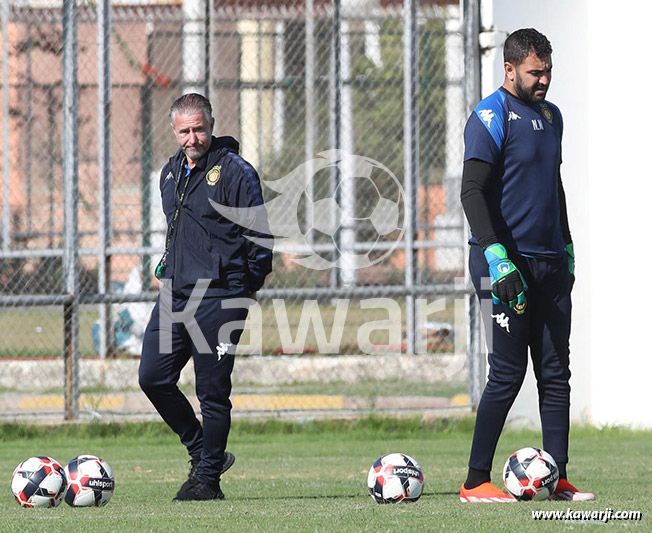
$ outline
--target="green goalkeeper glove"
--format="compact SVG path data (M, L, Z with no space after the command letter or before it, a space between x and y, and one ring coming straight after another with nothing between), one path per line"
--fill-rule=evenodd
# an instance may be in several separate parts
M492 298L495 303L501 303L507 305L519 314L523 314L527 305L525 294L527 289L527 285L523 277L519 271L508 257L507 252L503 245L498 243L495 243L488 246L484 251L485 257L489 266L489 273L490 277Z
M571 288L573 287L575 280L574 269L575 271L575 260L574 247L572 242L566 245L566 249L568 261L568 268L570 276L571 282Z

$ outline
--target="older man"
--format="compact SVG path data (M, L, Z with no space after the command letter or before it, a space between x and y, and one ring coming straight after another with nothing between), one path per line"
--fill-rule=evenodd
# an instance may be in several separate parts
M176 100L170 108L171 126L180 148L163 168L160 180L162 203L168 226L164 254L155 272L164 285L145 333L139 375L140 386L164 420L179 436L190 456L190 473L175 497L175 501L224 499L219 477L234 463L235 457L226 451L231 419L231 377L235 351L248 311L247 307L228 300L255 296L272 268L272 251L258 245L248 238L266 236L242 227L218 213L209 200L229 207L250 208L255 217L263 218L256 227L266 226L266 218L260 182L255 169L238 155L239 143L231 137L212 137L214 123L210 102L200 94L187 94ZM194 364L197 396L201 407L202 423L196 418L192 406L177 386L181 371L192 356Z

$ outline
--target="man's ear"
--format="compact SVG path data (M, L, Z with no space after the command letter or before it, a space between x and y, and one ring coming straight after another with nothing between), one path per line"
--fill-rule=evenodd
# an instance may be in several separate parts
M215 121L214 117L211 117L210 124L210 131L212 134L214 127Z
M504 64L505 74L506 78L510 80L510 81L514 81L515 75L515 66L509 62L505 62Z

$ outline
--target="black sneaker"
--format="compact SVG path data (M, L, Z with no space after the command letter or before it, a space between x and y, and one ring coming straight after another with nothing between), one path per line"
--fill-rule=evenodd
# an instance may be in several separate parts
M190 470L188 475L188 479L183 483L176 496L183 493L189 489L189 488L197 483L197 476L200 459L198 458L189 460L190 466Z
M219 482L213 487L198 481L195 484L191 485L184 490L185 483L172 501L196 501L219 500L223 500L225 497L219 486Z
M197 476L199 464L201 459L199 458L191 458L189 461L190 465L190 469L187 482L191 485L197 483Z
M190 465L190 469L187 480L182 485L177 495L184 493L193 485L197 484L197 476L200 458L189 460ZM221 470L221 474L227 471L235 463L235 456L229 452L225 452L223 465Z
M225 452L223 465L221 470L221 474L224 474L228 469L232 467L235 461L235 457L232 453L228 452ZM196 472L195 475L196 477Z
M191 485L197 483L197 476L200 458L195 459L191 459L189 462L191 466L190 469L187 482ZM224 474L226 471L232 467L235 461L235 456L229 452L224 452L224 460L220 474Z

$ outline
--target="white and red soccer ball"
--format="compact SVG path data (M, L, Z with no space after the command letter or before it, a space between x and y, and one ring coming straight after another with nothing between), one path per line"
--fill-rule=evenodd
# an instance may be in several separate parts
M106 505L113 495L115 484L113 472L110 466L103 460L93 455L81 455L69 461L65 468L65 473L67 480L67 487L65 493L65 500L71 507L100 507Z
M12 474L11 489L17 502L23 507L57 507L63 499L67 484L64 469L55 459L45 456L38 456L27 459L19 464Z
M422 494L424 483L424 477L422 469L416 460L402 453L393 453L380 457L369 470L367 483L371 497L378 503L416 502Z
M559 472L556 462L550 454L543 450L532 447L527 447L514 452L506 461L503 471L503 480L506 490L518 500L526 501L533 500L545 500L555 491L559 478Z

